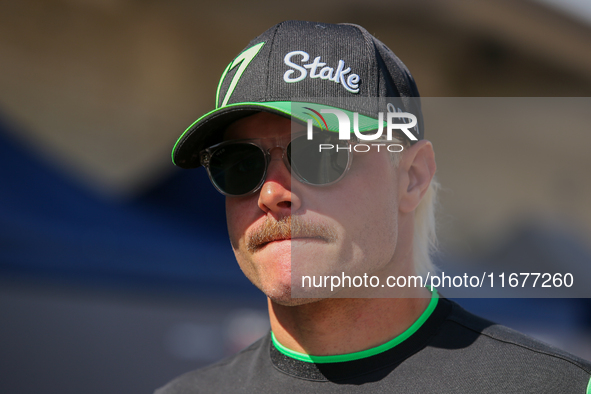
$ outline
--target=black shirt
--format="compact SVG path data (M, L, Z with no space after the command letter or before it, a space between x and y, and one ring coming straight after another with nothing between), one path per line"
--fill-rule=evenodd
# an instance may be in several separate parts
M551 393L590 394L591 363L505 327L498 325L467 312L457 304L441 297L426 319L412 334L389 349L378 354L351 361L314 363L298 360L285 354L274 345L270 333L239 353L214 365L182 375L157 391L156 394L221 393L350 393Z

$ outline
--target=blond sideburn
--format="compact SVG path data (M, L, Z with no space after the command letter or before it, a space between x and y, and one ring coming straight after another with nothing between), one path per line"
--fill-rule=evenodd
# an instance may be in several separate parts
M437 201L437 194L439 187L438 182L433 178L430 184L420 203L415 210L414 225L413 248L413 256L415 269L418 275L425 275L429 272L435 272L436 268L432 260L432 255L436 251L437 245L435 212Z
M414 215L413 258L416 274L425 276L429 272L433 273L437 270L432 260L432 256L437 249L436 221L435 216L437 201L437 194L440 186L434 177L431 181L427 190L416 209ZM391 158L394 166L398 166L401 156L399 153L392 153ZM394 139L393 142L401 142Z

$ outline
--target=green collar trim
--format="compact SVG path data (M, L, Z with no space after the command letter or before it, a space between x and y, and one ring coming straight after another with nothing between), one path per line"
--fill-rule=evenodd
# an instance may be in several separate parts
M427 308L415 322L405 331L393 339L381 345L365 350L347 354L323 356L314 356L291 350L279 343L271 331L271 335L273 344L277 350L287 356L297 360L312 363L331 363L351 361L369 357L379 354L391 349L404 341L416 332L432 314L438 304L439 296L436 289L432 287L432 294L430 302Z

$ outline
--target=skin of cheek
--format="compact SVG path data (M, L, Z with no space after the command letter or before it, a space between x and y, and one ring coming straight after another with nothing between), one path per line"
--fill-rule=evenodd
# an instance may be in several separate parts
M247 198L237 197L226 197L226 209L227 223L230 241L237 261L242 271L253 284L260 288L260 281L258 278L257 267L249 258L246 246L246 234L248 227L258 219L251 214L249 214L252 210L247 209L248 205L255 203L255 201L251 201L253 196Z
M337 241L330 244L302 244L294 242L292 246L292 287L294 297L311 297L315 298L334 297L348 297L351 289L339 288L333 292L330 287L302 286L302 277L350 276L379 274L393 271L397 264L391 264L395 258L398 233L397 211L397 171L391 164L389 155L360 153L355 155L352 167L344 179L328 187L308 187L300 210L304 217L320 220L335 230L338 235ZM356 291L352 295L361 295Z
M344 179L331 187L331 190L326 189L326 195L321 188L310 196L310 202L307 206L322 213L326 217L333 219L337 223L339 235L337 254L325 260L324 269L326 275L349 275L368 274L387 269L395 254L397 238L397 200L396 170L392 167L388 155L359 153L354 156L353 166Z
M226 197L226 205L227 221L230 240L237 261L245 276L257 287L272 299L290 298L291 272L291 246L289 241L277 242L253 254L246 247L246 234L250 231L263 223L266 215L258 207L257 202L258 194L245 197Z

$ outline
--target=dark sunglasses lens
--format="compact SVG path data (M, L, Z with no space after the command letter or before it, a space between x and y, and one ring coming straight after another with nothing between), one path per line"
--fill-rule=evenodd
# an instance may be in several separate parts
M252 191L259 185L265 174L265 156L262 150L258 147L254 145L237 143L223 146L214 151L210 159L209 167L209 171L212 182L221 190L227 194L236 196L246 194Z
M338 180L342 177L348 167L349 155L348 148L345 142L338 140L338 134L334 133L326 132L324 133L315 133L312 140L308 140L306 136L299 137L293 140L288 147L287 152L291 167L305 182L315 185L320 185L329 184Z

